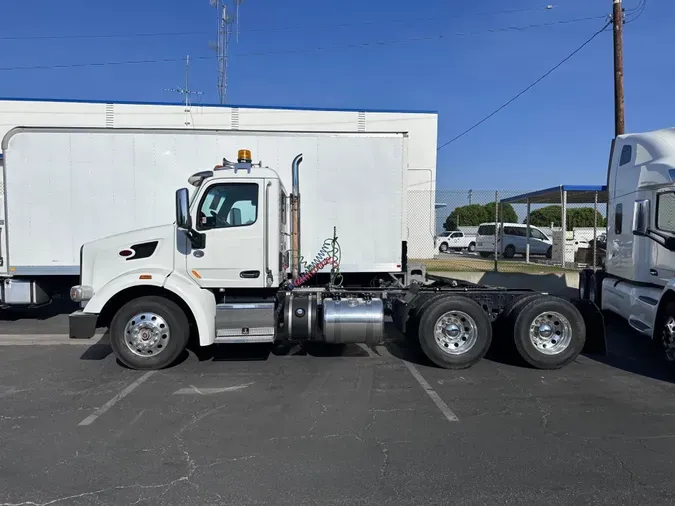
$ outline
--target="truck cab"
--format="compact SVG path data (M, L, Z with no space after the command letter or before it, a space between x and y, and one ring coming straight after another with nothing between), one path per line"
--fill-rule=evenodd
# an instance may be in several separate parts
M675 290L674 276L675 272L675 128L618 136L612 144L608 178L608 227L606 245L605 270L587 271L581 274L580 289L585 297L592 299L603 309L612 311L626 318L630 326L648 337L657 339L666 349L669 360L675 359ZM673 319L672 325L666 323Z
M132 308L124 323L130 352L146 356L159 353L172 339L182 341L189 326L196 326L202 347L216 341L216 313L219 308L236 312L240 299L253 298L254 309L266 308L258 326L248 325L246 334L238 335L230 329L220 329L223 336L263 342L273 339L274 315L271 310L274 293L286 278L288 262L286 191L277 173L269 168L252 166L249 151L241 150L238 163L225 162L212 170L200 172L189 178L192 192L184 188L176 192L177 217L174 224L132 231L84 244L81 250L81 284L71 289L71 298L81 303L84 309L71 315L71 336L90 337L98 325L115 325L120 309L128 302L143 296L151 298L149 306ZM177 313L174 306L179 306L186 317L170 326L168 313ZM226 288L232 295L232 301L226 301L223 295Z

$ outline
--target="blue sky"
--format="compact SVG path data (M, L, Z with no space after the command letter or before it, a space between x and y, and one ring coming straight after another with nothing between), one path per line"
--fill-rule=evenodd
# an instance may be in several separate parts
M602 26L602 19L514 31L455 37L451 34L604 15L611 11L611 0L560 0L551 11L544 9L548 1L444 0L413 2L398 0L245 0L241 9L239 42L231 46L229 102L240 104L434 110L439 112L439 144L450 139L503 103L548 70ZM613 132L612 36L609 30L543 82L480 127L439 152L437 186L446 189L493 188L528 190L560 184L602 184L605 179L609 145ZM1 67L174 58L192 54L191 87L204 93L203 102L217 103L216 59L196 59L213 56L207 44L215 36L215 12L206 0L119 0L112 2L34 0L30 2L4 2L0 35ZM675 116L675 66L669 55L675 18L675 1L649 0L643 16L625 27L626 107L628 132L673 126ZM183 84L183 62L0 72L0 97L17 97L171 101L181 98L163 90ZM116 34L136 32L200 32L192 35L133 38L6 40L10 36ZM304 49L439 36L443 39L308 52ZM533 9L512 14L474 15L513 9ZM624 8L634 8L638 0L630 0Z

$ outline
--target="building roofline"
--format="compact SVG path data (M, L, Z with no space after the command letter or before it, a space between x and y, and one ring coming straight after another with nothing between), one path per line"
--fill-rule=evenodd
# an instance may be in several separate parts
M229 108L252 109L277 109L293 111L311 111L334 112L398 113L409 114L438 114L438 111L424 110L405 110L383 109L340 108L324 107L292 106L264 105L235 104L192 104L192 107L208 107ZM145 105L160 106L184 106L185 104L181 102L152 102L108 100L70 99L40 98L20 97L0 97L0 101L31 102L41 102L95 104Z

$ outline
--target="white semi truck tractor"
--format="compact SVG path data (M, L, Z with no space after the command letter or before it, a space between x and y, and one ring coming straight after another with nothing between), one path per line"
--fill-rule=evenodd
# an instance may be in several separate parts
M632 328L653 340L668 361L675 362L675 127L643 133L620 135L612 142L608 175L608 219L605 267L600 270L587 269L580 273L579 289L581 298L591 300L599 307L622 316Z
M341 270L341 229L324 231L328 238L318 252L301 250L301 211L300 177L311 177L313 166L301 174L301 153L292 162L292 188L289 196L277 171L253 164L250 150L238 150L237 162L226 161L212 170L201 171L188 178L193 190L177 189L175 197L175 223L124 233L86 243L81 250L80 284L71 288L71 298L83 307L69 316L71 338L91 338L98 327L107 327L113 351L122 363L134 369L156 369L170 366L185 349L191 336L202 346L224 343L324 342L376 344L382 340L386 314L391 316L396 328L418 341L425 354L437 365L446 368L467 368L481 359L489 349L494 335L512 341L521 357L534 367L545 369L558 368L572 362L582 350L604 350L604 329L600 313L591 301L571 301L527 290L484 286L431 276L407 264L405 240L401 246L400 274L378 277L367 273ZM356 176L351 184L365 186L374 195L382 192L377 180ZM312 208L302 205L302 216L310 217L322 212L322 202L316 202ZM360 248L378 250L371 237L362 237ZM382 216L369 216L361 219L382 220L391 210L380 205ZM391 206L396 208L404 193L391 194Z

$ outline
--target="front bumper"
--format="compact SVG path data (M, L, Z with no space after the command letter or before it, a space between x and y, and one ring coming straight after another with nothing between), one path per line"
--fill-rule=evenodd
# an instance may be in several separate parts
M89 339L95 336L98 317L100 315L93 313L85 313L82 311L75 311L69 315L69 337L75 339Z

